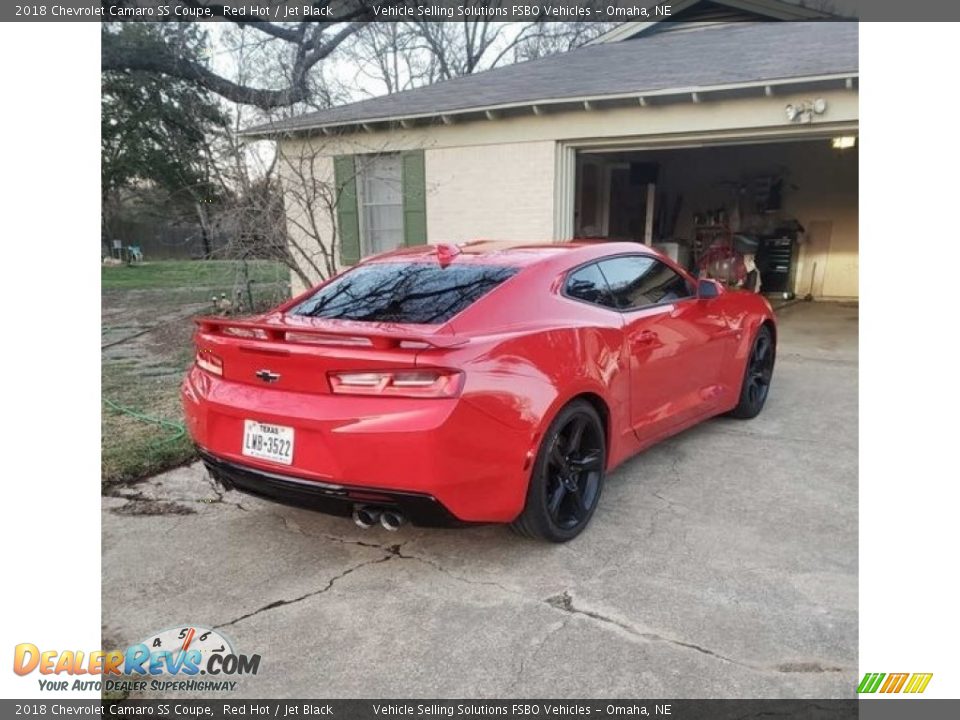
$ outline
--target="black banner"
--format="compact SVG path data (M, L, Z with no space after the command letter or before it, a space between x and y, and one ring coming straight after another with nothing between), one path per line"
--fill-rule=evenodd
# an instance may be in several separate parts
M214 21L219 20L276 22L311 20L328 22L345 20L461 22L472 19L499 21L590 21L617 22L666 20L679 22L704 19L694 11L687 12L692 4L687 0L677 2L649 0L313 0L144 0L37 0L39 1L0 5L0 21ZM787 20L847 20L902 21L960 20L960 3L949 3L936 0L918 0L908 3L885 0L860 1L840 0L819 11L817 3L783 0L774 19Z
M728 720L769 717L820 720L859 718L866 720L891 720L908 717L912 720L935 720L960 717L960 700L892 699L861 700L566 700L153 700L0 700L0 717L81 717L226 718L297 720L304 718L347 718L351 720L402 720L406 718L447 718L458 720L499 717L538 720L545 718L659 718L674 720Z

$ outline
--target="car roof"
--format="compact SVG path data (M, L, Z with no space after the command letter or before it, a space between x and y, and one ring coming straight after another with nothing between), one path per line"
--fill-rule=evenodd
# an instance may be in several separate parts
M561 242L534 242L487 240L477 240L461 243L441 243L404 248L369 258L363 263L388 263L401 261L420 262L436 261L444 255L449 264L485 264L521 267L563 257L576 262L583 262L610 255L625 253L657 254L649 247L638 242L612 241L598 237L597 239L579 239Z

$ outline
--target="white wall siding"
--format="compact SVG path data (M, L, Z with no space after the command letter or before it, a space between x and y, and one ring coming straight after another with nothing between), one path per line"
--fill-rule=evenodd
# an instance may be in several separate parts
M425 152L428 231L429 242L462 242L477 238L545 242L553 239L555 142L540 141L481 146L468 146L433 149Z

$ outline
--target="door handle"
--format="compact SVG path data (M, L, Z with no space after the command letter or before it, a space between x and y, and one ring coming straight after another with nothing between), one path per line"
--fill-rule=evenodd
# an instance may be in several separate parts
M641 332L635 337L633 342L634 346L646 346L654 343L658 340L658 336L654 331L646 330Z

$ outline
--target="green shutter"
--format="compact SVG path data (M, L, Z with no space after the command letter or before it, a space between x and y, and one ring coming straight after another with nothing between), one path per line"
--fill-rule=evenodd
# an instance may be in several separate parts
M404 241L406 246L410 246L426 244L427 239L426 199L424 153L421 149L402 153L402 162L403 209L404 219Z
M334 157L334 166L335 182L338 193L336 205L338 230L340 247L340 260L342 265L352 265L360 261L360 235L356 175L356 166L354 156L347 155Z

